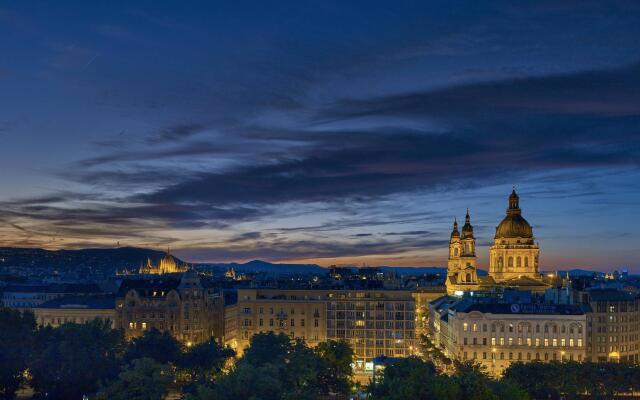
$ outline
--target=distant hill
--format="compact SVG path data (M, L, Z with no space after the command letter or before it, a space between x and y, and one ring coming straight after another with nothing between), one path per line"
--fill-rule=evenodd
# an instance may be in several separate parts
M103 271L109 273L126 268L136 268L149 259L156 264L166 253L148 249L131 247L111 248L94 248L74 250L61 250L53 251L41 249L27 248L0 247L0 270L10 267L30 268L34 269L43 268L51 268L62 271L87 269ZM179 264L183 262L176 258Z
M254 260L246 263L225 263L203 264L198 264L199 268L227 269L232 267L238 272L263 272L277 274L324 274L329 270L316 264L286 264L272 263L260 260ZM446 268L438 267L402 267L383 266L379 267L372 267L388 272L395 272L400 275L409 274L446 274ZM480 275L487 274L483 271L479 271Z
M323 274L327 272L327 269L315 264L284 264L272 263L260 260L255 260L245 263L224 263L202 264L198 264L199 269L205 268L222 269L234 268L238 272L260 272L276 274Z

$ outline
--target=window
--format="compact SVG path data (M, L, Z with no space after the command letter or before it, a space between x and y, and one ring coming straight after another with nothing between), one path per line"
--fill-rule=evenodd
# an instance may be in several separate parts
M306 320L302 319L300 321L300 326L303 327L305 326L305 321Z
M549 340L550 339L546 338L544 340L544 346L547 347L549 346Z
M569 340L569 346L572 347L574 346L574 340L575 339L571 338Z
M509 256L511 257L508 257L508 267L511 268L513 267L513 257Z
M557 347L557 340L558 339L554 338L553 337L552 342L553 347Z
M272 327L274 326L274 320L272 319L270 319L269 326Z
M468 331L468 325L465 321L465 323L463 323L463 331L466 331L464 332Z
M259 326L263 327L261 326L263 326L263 320L261 317L259 320Z
M524 267L528 267L528 257L524 257Z
M521 258L519 255L516 259L516 265L517 267L521 267Z
M531 346L532 342L531 338L527 338L527 346Z
M580 338L578 339L577 340L577 345L578 347L582 347L582 339Z
M496 344L496 339L497 338L493 337L492 336L491 341L492 346L495 346Z
M295 326L295 320L292 318L290 321L290 326L293 327Z
M478 327L476 323L474 323L472 327L473 332L477 332L478 331Z
M504 342L504 337L501 337L500 340L500 345L503 346L505 341Z
M564 347L566 346L566 340L567 339L563 338L561 340L561 346Z

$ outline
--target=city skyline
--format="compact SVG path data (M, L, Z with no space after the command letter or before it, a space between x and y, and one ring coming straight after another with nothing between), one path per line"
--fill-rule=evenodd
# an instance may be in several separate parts
M579 268L607 271L623 268L639 273L637 226L640 222L640 41L640 7L632 2L539 2L530 5L422 2L390 7L383 2L369 2L366 7L333 2L311 5L283 2L273 5L258 3L126 4L67 2L55 5L36 1L0 5L0 36L0 51L11 56L0 60L0 145L4 155L0 160L0 245L51 248L134 246L167 249L189 262L219 262L261 259L277 262L411 266L446 266L448 242L454 217L461 221L469 207L477 241L478 267L487 270L489 246L507 207L507 198L514 184L541 251L540 270Z

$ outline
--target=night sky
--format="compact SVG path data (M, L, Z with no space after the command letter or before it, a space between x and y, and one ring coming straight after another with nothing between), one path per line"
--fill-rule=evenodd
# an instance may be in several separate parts
M109 247L125 245L170 249L187 261L241 261L255 259L340 264L446 266L447 244L454 216L461 220L469 207L478 242L479 266L486 269L489 243L505 211L512 184L519 190L524 217L531 223L541 247L541 270L575 267L605 270L624 268L640 273L640 1L434 2L335 1L132 2L128 1L0 2L0 245L54 248Z

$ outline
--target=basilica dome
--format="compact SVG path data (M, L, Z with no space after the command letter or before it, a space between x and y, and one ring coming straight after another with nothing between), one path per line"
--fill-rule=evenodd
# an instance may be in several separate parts
M519 198L514 189L509 197L509 207L507 210L507 214L505 217L496 228L495 239L504 238L533 238L532 226L522 217L520 208L519 207Z

